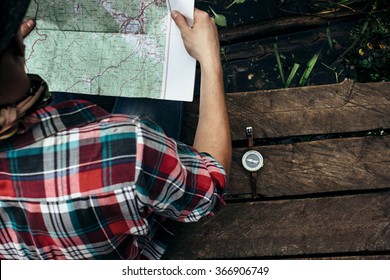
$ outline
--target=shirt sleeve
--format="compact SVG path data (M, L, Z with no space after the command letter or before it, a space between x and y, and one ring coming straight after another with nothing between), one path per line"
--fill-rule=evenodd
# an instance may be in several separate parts
M141 120L137 128L136 187L140 211L146 217L152 213L158 214L182 222L194 222L207 215L213 215L225 204L223 197L227 188L227 178L225 170L211 155L197 151L192 147L174 140L166 136L158 126L149 120Z

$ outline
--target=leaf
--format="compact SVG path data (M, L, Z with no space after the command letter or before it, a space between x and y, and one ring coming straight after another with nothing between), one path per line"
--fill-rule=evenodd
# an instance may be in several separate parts
M214 17L215 23L219 26L227 26L227 21L225 16L221 14L217 14L211 7L209 7L211 11L214 15Z
M226 7L226 9L229 9L232 5L237 4L241 4L245 3L246 0L234 0L231 4Z
M331 35L331 34L329 26L326 30L327 32L327 37L329 46L332 52L334 49L333 41Z
M310 75L317 61L320 54L320 52L319 52L313 56L307 64L307 66L304 72L304 73L301 78L299 84L300 86L304 86L307 82Z
M283 71L283 67L282 66L280 57L277 44L275 41L274 46L274 50L276 57L279 73L281 77L283 85L285 85L285 79Z
M300 66L300 64L296 63L294 63L293 67L287 80L285 86L284 84L285 88L289 87L292 81L295 76L297 71Z

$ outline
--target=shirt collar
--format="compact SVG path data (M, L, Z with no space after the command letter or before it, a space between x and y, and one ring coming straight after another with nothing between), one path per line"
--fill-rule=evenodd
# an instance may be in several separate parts
M17 104L13 105L3 106L0 110L0 141L11 137L15 134L19 133L23 133L24 129L23 122L24 117L32 112L33 112L47 104L50 101L51 95L48 89L46 82L42 80L39 76L35 75L28 75L31 82L31 88L23 98Z
M25 116L22 121L23 130L18 130L18 132L11 137L0 142L0 152L6 151L23 147L63 131L82 126L91 123L96 122L111 115L108 112L96 105L86 101L76 100L78 101L72 100L49 106L45 106Z

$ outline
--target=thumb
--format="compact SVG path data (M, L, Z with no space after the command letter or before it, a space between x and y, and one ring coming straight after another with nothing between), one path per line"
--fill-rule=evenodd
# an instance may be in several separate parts
M187 22L185 18L180 12L176 11L172 11L172 13L171 15L176 24L181 32L183 32L183 30L190 27Z
M26 21L20 26L20 29L23 37L25 37L35 28L35 24L36 24L34 20L30 19Z

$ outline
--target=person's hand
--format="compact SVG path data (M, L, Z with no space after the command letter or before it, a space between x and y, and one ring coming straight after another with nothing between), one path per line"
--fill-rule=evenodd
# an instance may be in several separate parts
M35 27L36 26L36 22L34 20L30 19L27 20L21 24L20 29L21 34L23 38L27 36Z
M220 60L220 48L217 28L213 19L206 12L196 9L194 10L194 22L193 27L189 26L184 16L176 11L172 11L172 17L179 29L184 42L184 44L189 54L197 60L198 60L201 66L207 63L214 63Z

